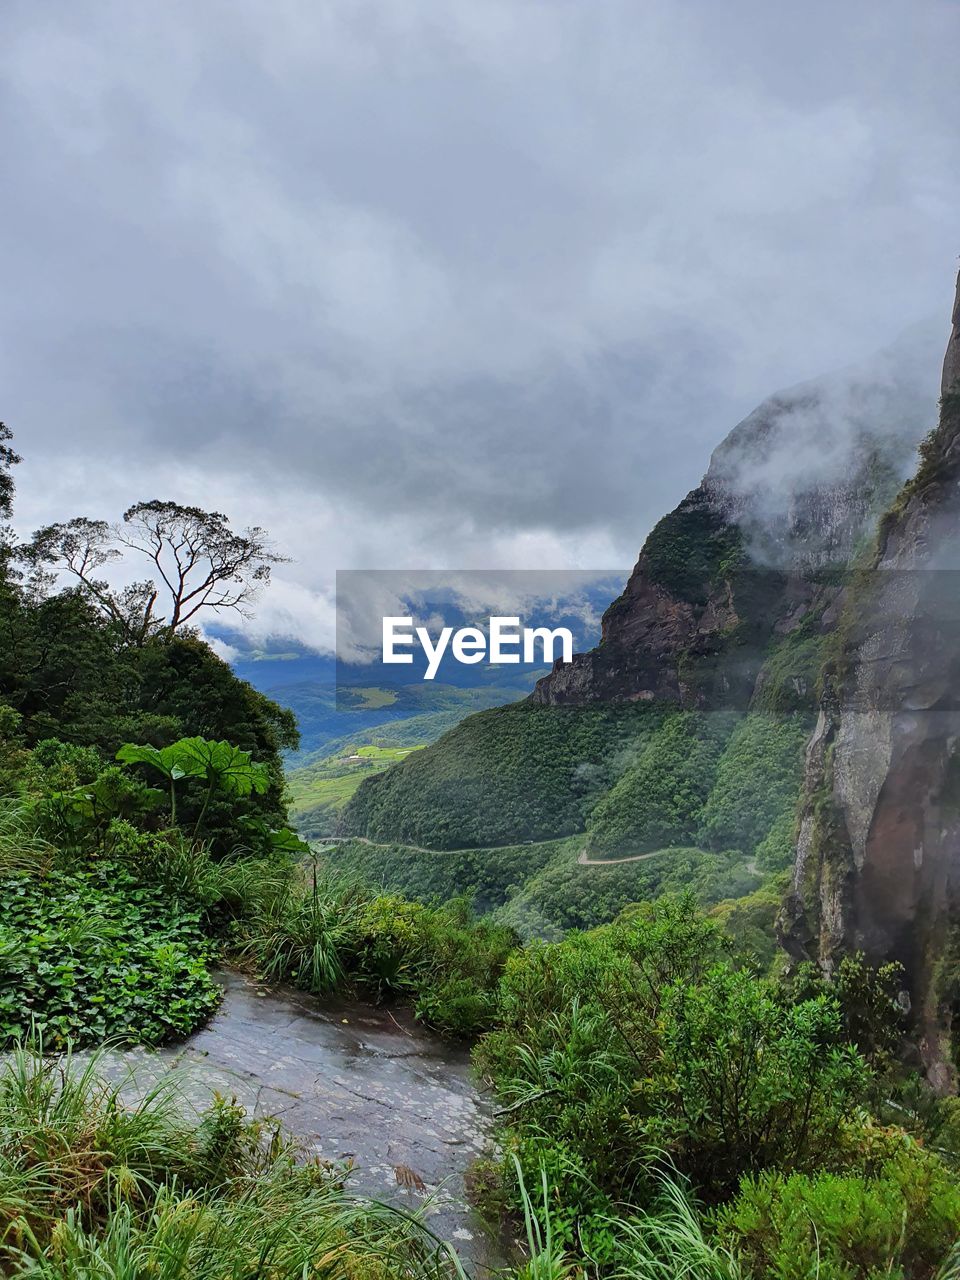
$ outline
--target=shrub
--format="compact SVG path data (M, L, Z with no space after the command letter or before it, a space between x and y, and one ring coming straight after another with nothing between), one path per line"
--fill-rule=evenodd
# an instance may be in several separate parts
M464 1036L475 1035L491 1026L496 1012L496 989L505 961L518 942L512 930L474 919L466 902L458 899L438 909L390 895L379 894L333 874L317 874L306 890L292 881L279 896L269 901L243 930L240 954L267 977L286 980L317 994L351 987L378 1000L402 996L414 999L418 1016L438 1030Z
M885 1163L876 1177L827 1173L783 1175L769 1172L745 1179L736 1200L718 1211L716 1219L718 1239L741 1256L748 1275L765 1278L774 1274L780 1280L806 1280L815 1273L823 1280L851 1280L855 1277L896 1277L908 1280L930 1277L949 1251L960 1230L960 1189L939 1162L913 1145Z
M220 995L206 968L214 949L201 930L199 913L155 888L141 884L119 865L101 862L78 870L54 870L40 878L23 874L0 878L0 898L5 904L0 936L0 1043L23 1037L35 1026L52 1048L71 1040L82 1043L112 1037L153 1044L191 1031L214 1010Z
M740 1171L812 1169L829 1162L835 1152L840 1124L865 1088L868 1075L863 1059L840 1041L841 1018L836 1005L824 996L785 1008L771 983L717 965L696 986L673 985L666 994L660 1020L658 1054L647 1075L637 1081L632 1127L640 1142L668 1152L677 1164L709 1196L723 1195L732 1188Z
M482 1040L474 1056L502 1099L515 1136L531 1160L546 1145L563 1156L549 1174L574 1206L584 1179L609 1197L646 1200L651 1193L650 1171L665 1155L700 1193L717 1200L733 1191L744 1169L812 1169L837 1157L842 1121L860 1097L869 1075L863 1060L842 1042L840 1009L827 995L790 1005L774 983L733 967L727 941L716 924L699 916L690 898L646 904L613 925L547 945L532 945L507 960L500 992L500 1028Z
M798 967L788 986L790 997L797 1002L826 994L837 1002L840 1011L842 1037L855 1045L878 1073L883 1073L892 1066L905 1029L904 1010L899 1001L905 979L902 965L893 962L878 966L870 965L861 952L841 957L828 979L815 964L807 962Z

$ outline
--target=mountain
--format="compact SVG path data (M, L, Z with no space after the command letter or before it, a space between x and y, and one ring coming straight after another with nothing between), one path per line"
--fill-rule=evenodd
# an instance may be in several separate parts
M421 745L432 741L469 714L512 701L528 693L542 670L462 667L444 668L453 674L466 673L466 679L456 684L440 679L428 682L419 681L409 667L351 666L291 640L282 640L273 648L256 648L239 632L220 627L210 629L210 638L228 652L232 669L237 676L295 714L301 739L299 749L284 754L288 771L315 764L351 746L374 745L389 747Z
M579 832L600 856L636 856L674 845L738 851L755 866L782 867L790 856L793 814L802 773L802 745L815 713L814 690L843 575L912 469L917 444L935 420L935 371L941 355L936 338L925 328L911 333L863 365L774 395L736 426L714 453L704 481L651 530L624 590L604 613L600 644L542 678L529 700L469 717L431 746L365 782L343 812L343 832L448 850L547 839Z
M943 372L940 424L922 446L920 469L901 492L882 525L875 552L846 585L834 611L837 619L819 701L817 723L808 751L793 890L782 921L784 941L796 957L815 959L828 969L844 951L863 950L872 960L897 960L903 965L924 1067L930 1079L944 1091L955 1085L956 1072L950 1049L950 1033L960 997L956 923L960 892L960 567L960 280Z
M686 705L712 707L750 703L770 636L790 633L802 623L830 569L844 567L913 468L916 446L935 421L935 372L939 358L939 339L924 325L859 367L809 382L772 396L735 427L715 451L703 482L652 529L625 589L604 615L600 645L539 682L534 698L546 704L566 704L664 698Z

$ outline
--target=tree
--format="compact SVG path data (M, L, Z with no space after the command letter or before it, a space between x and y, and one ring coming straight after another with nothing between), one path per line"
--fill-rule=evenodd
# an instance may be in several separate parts
M13 437L12 432L4 423L0 422L0 520L8 520L12 514L15 488L11 469L22 460L9 444ZM0 589L7 580L9 563L14 544L13 533L8 525L0 523Z
M84 594L136 644L143 644L154 633L170 637L204 609L233 610L244 615L261 587L269 581L271 566L284 560L270 549L265 531L257 526L235 533L226 515L167 501L152 500L130 506L118 527L83 517L41 528L22 551L23 558L32 566L34 587L41 593L53 582L50 570L65 572L76 578ZM134 551L151 562L150 577L116 590L99 574L103 568L123 559L122 547Z
M7 520L12 514L12 507L14 492L14 484L11 472L12 467L18 464L21 460L9 444L13 437L12 432L4 423L0 422L0 516Z

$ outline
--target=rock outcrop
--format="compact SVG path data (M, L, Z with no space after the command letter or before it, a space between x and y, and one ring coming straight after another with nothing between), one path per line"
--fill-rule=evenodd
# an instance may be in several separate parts
M937 354L928 329L914 331L861 367L802 385L769 398L734 429L713 454L705 480L651 531L622 595L605 612L600 645L542 679L531 698L539 703L581 705L597 702L666 699L690 706L746 705L753 693L771 638L799 627L814 605L824 605L821 570L845 566L911 470L918 441L934 422Z
M923 1062L930 1080L944 1091L956 1083L948 1040L957 999L956 911L960 898L960 279L943 374L940 424L921 449L921 465L882 523L876 552L866 569L854 571L839 600L832 658L825 671L817 726L809 746L793 892L782 919L783 941L795 956L816 958L827 970L842 951L861 949L873 960L896 959L903 965Z

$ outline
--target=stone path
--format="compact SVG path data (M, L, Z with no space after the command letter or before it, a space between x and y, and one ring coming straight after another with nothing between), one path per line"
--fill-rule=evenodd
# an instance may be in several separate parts
M215 1092L237 1099L252 1115L276 1117L310 1152L326 1159L351 1161L355 1168L348 1184L357 1192L413 1210L426 1206L427 1221L437 1235L451 1242L474 1271L505 1263L505 1242L492 1239L465 1201L464 1174L472 1159L491 1148L491 1109L477 1092L466 1049L427 1033L408 1013L351 1002L328 1005L295 990L264 985L233 971L222 972L224 1003L208 1025L183 1044L155 1051L133 1050L112 1055L118 1070L130 1066L135 1089L145 1088L172 1069L182 1073L185 1094L197 1108L207 1104Z

